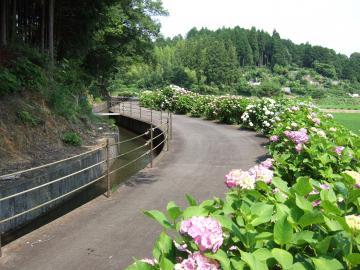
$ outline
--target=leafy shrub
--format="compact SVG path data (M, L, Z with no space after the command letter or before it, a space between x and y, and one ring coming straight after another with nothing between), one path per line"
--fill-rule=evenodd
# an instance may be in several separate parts
M20 80L22 85L25 89L26 90L35 91L39 91L47 87L47 78L45 73L43 69L39 66L31 62L28 58L24 57L23 57L16 59L14 62L14 67L12 71L19 79Z
M128 90L124 90L124 91L117 92L117 95L120 97L135 97L139 94L137 92Z
M248 99L249 104L239 122L246 124L251 119L253 129L260 130L270 135L269 151L273 158L251 168L247 171L233 170L226 177L226 184L231 190L225 194L225 200L217 198L198 203L193 197L187 196L189 206L183 210L173 202L167 204L167 214L154 210L144 213L161 224L164 230L159 237L153 249L153 259L139 260L127 268L128 270L151 269L217 269L230 270L234 269L271 270L285 269L292 270L358 269L360 262L360 175L360 138L332 120L332 116L323 114L309 102L288 99L272 100L268 99L254 100ZM210 96L199 96L193 104L198 112L206 115L209 110L217 120L222 117L215 110L222 98ZM231 111L232 103L225 99L227 105Z
M79 134L74 132L68 132L64 133L62 140L65 143L74 146L81 146L82 144L82 140Z
M21 83L16 75L12 73L6 68L0 68L0 82L1 80L0 87L0 96L6 94L18 92L21 88Z
M36 126L40 121L29 112L24 110L18 112L18 117L21 121L21 122L25 124L29 124L33 126Z
M322 63L315 61L313 65L314 65L315 70L320 74L326 77L332 78L336 78L337 76L336 70L334 66L330 64Z
M281 86L278 82L274 81L267 80L263 82L262 82L260 86L257 89L257 96L261 96L270 97L277 96L279 95L281 90Z

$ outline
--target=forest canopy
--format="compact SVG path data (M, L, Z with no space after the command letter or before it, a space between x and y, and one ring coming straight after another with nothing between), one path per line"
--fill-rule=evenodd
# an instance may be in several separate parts
M89 90L94 96L107 96L109 91L149 89L174 84L193 89L201 93L232 93L261 95L268 92L277 93L281 87L290 87L300 94L315 92L314 87L326 87L330 89L342 79L348 82L342 92L352 92L360 84L360 53L353 53L349 57L324 47L307 44L294 44L291 40L283 39L275 29L271 34L255 28L245 29L238 26L233 28L222 28L214 31L206 28L190 30L184 38L180 35L172 38L165 38L160 35L160 24L155 18L167 14L162 5L161 0L83 0L79 1L61 0L2 0L0 8L0 45L0 78L7 83L0 87L0 94L15 92L23 83L16 78L18 72L49 70L60 76L49 76L66 83L65 90L77 96ZM264 86L254 90L249 89L249 82L258 83L258 79L264 81ZM320 84L308 75L309 71L325 77ZM41 76L32 79L41 83ZM74 90L74 85L81 90Z
M199 29L193 28L187 33L186 37L178 36L171 38L158 38L153 52L154 60L151 64L136 64L131 67L127 74L119 74L119 80L123 80L125 85L135 82L136 87L145 88L154 87L171 83L178 84L184 87L196 88L201 92L206 92L210 87L218 89L235 88L244 83L244 77L248 75L243 71L252 67L254 72L261 72L264 68L281 75L287 73L291 67L314 70L316 73L333 80L348 80L352 83L360 83L360 53L354 53L349 57L335 52L334 50L319 46L313 46L308 43L298 45L289 40L282 39L276 30L271 34L255 28L245 29L238 27L232 28L223 28L213 31L206 28Z
M117 69L141 61L147 61L151 55L154 39L159 35L160 25L153 17L167 14L160 0L83 0L79 1L63 0L1 0L0 20L1 24L0 31L0 66L3 77L5 73L14 73L20 58L26 58L34 65L46 69L45 65L60 67L64 64L71 65L85 83L95 85L99 89L101 94L105 94L108 81Z

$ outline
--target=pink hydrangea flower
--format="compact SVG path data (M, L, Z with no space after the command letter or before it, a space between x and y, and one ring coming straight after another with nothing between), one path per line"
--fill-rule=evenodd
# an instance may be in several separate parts
M277 135L273 135L270 137L270 141L272 142L276 142L279 141L279 137Z
M319 206L321 203L321 201L320 200L316 200L312 202L312 206L315 207Z
M326 184L320 184L320 188L323 190L329 190L330 188L330 186ZM310 192L309 195L317 195L321 193L315 188L314 187L313 191Z
M330 186L326 184L320 184L320 188L323 190L329 190L330 188Z
M230 247L229 250L230 251L236 251L238 249L236 245L235 247L234 245Z
M337 155L340 156L345 148L346 147L341 146L337 146L334 150Z
M247 171L243 171L239 169L235 170L231 170L225 177L225 183L229 188L238 187L242 188L243 189L254 189L255 187L255 178L254 176L249 174Z
M184 252L191 253L187 248L187 245L184 243L185 244L181 244L177 243L174 239L173 242L177 250Z
M295 146L295 150L299 153L303 150L303 144L300 143Z
M174 270L221 270L219 263L215 260L206 257L201 254L201 253L198 252L191 255L186 259L182 261L182 262L175 265Z
M285 131L284 134L285 136L296 144L300 144L307 143L309 139L308 135L307 134L307 130L305 129L301 129L298 131Z
M317 135L323 138L326 138L326 133L322 130L318 130L317 133Z
M312 120L315 125L320 125L321 121L319 118L313 118Z
M308 194L311 195L318 195L319 193L319 191L315 188Z
M268 169L271 169L273 166L274 159L270 158L266 159L265 161L261 162L261 166L262 166Z
M223 232L220 223L216 220L210 217L197 217L195 216L190 219L182 221L180 229L180 234L187 234L192 237L194 241L199 247L200 251L210 250L215 253L221 246L223 242Z
M262 181L268 184L270 184L272 180L273 176L273 171L261 165L257 165L249 169L249 173L254 176L256 181Z

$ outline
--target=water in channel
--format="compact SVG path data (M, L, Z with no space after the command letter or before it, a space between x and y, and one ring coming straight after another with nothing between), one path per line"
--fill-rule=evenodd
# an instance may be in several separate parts
M131 151L132 150L146 144L146 140L143 138L138 138L134 140L128 141L128 140L137 136L138 135L126 129L119 127L120 139L120 155L121 155L130 151L131 153L121 156L115 160L111 167L111 171L119 169L111 175L111 181L113 189L140 170L146 167L150 162L149 155L145 155L141 158L134 162L130 164L129 163L136 159L147 152L149 150L149 146L145 146L135 151ZM129 164L128 167L124 165Z

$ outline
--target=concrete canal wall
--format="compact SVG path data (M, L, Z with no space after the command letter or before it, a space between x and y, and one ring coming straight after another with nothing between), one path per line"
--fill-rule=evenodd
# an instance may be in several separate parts
M106 167L106 163L100 164L86 170L80 171L88 167L94 165L106 159L107 153L106 147L87 154L67 161L66 161L33 171L17 175L9 180L0 180L0 198L4 198L47 183L66 176L70 174L75 174L59 181L40 188L17 196L0 202L0 221L13 216L54 199L80 187L100 177L105 173ZM77 195L80 191L78 191L37 209L8 221L4 223L0 224L0 232L5 233L16 229L47 213L67 200ZM112 146L109 152L111 157L118 155L118 150L117 146ZM94 184L94 188L104 189L105 185L105 179ZM110 143L118 142L118 135L114 134L110 139Z

